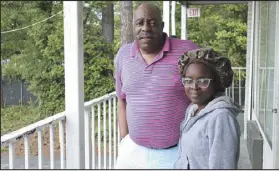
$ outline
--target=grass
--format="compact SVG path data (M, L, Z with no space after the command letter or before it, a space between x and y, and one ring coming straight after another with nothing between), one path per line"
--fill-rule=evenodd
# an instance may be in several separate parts
M1 108L1 136L5 134L19 129L35 122L41 120L41 118L39 114L38 109L32 106L9 106L7 107ZM8 149L7 147L1 147L1 152L5 152L9 150Z
M16 130L33 123L40 120L41 118L39 114L38 109L32 106L7 106L9 107L1 108L1 136L5 134Z

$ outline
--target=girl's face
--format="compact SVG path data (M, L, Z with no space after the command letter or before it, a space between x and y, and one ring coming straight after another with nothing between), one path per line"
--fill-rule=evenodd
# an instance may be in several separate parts
M198 106L205 105L212 100L215 94L216 90L215 86L214 85L213 74L210 68L205 65L201 63L191 63L186 69L185 76L186 77L182 78L185 90L185 93L191 102L198 105Z

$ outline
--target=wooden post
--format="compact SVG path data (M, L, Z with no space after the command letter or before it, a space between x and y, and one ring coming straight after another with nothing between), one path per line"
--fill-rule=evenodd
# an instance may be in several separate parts
M170 35L170 2L168 1L163 1L163 17L164 27L163 31L169 35L170 37L169 33Z
M181 3L181 38L182 40L186 40L187 38L187 7L185 2L183 3Z
M172 11L171 14L171 29L172 27L171 32L172 34L171 35L175 36L176 34L176 28L175 17L176 5L176 1L172 1L172 5L171 10Z
M65 79L65 101L66 123L66 169L85 169L84 136L84 68L83 45L83 25L82 21L83 11L83 1L63 1L64 13L64 57Z

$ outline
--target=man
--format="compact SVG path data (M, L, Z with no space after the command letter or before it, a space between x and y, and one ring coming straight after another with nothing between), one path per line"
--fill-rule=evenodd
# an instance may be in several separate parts
M178 156L178 143L180 134L179 129L181 121L184 119L184 113L190 101L184 96L184 88L182 84L178 70L178 58L188 50L199 49L192 41L169 38L167 34L163 32L164 23L162 21L161 14L157 6L144 2L135 10L133 25L135 41L133 43L122 46L119 51L115 59L116 73L116 92L118 99L118 119L121 139L116 167L116 169L126 169L130 168L139 169L172 169L175 162Z

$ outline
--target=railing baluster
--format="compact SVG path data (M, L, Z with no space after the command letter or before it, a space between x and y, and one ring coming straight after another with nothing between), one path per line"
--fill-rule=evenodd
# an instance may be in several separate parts
M112 149L111 144L112 146L111 140L112 142L111 135L111 131L112 127L111 120L111 100L112 100L110 97L109 102L109 169L111 169L112 163Z
M234 82L235 76L233 74L232 87L232 96L233 102L235 98L233 97L235 97L234 88Z
M9 169L14 169L14 162L15 158L14 149L14 143L12 140L9 144Z
M104 100L103 103L103 138L104 152L103 157L104 155L104 169L108 168L106 166L106 100Z
M65 169L65 156L64 141L64 120L59 120L59 134L60 150L60 155L61 169Z
M116 132L117 128L116 117L116 97L113 97L113 121L114 121L113 125L113 129L114 133L113 132L114 136L113 134L114 140L114 144L113 142L114 148L113 150L114 152L113 164L115 167L116 161L116 142L117 144L116 137Z
M50 140L50 168L53 169L54 169L54 129L53 124L50 124L49 127L49 131L50 137L49 142Z
M101 103L98 103L98 169L101 169L101 129L100 131L101 125L101 117L100 119L101 111Z
M232 89L231 85L228 89L228 96L232 98L231 93L231 87Z
M85 126L85 169L89 169L91 168L90 164L91 166L91 153L90 138L90 134L91 136L90 131L90 109L85 109L85 115L84 120L85 118L84 122Z
M119 147L120 141L120 132L119 125L117 126L118 132L118 147ZM119 148L118 148L118 149L119 149Z
M96 169L95 162L95 154L96 156L95 147L95 106L93 103L93 106L91 108L92 115L92 119L91 124L92 122L92 132L91 130L92 136L91 134L92 142L92 169Z
M29 165L30 153L29 141L29 137L28 134L25 134L24 137L24 146L25 152L24 150L25 156L25 169L29 169Z
M43 169L43 140L42 129L40 128L37 129L38 139L38 167L39 169Z
M240 68L238 69L239 75L239 82L238 80L239 84L239 105L242 106L241 93L242 95L241 90L241 72Z
M226 96L228 96L228 88L226 88L225 91Z

